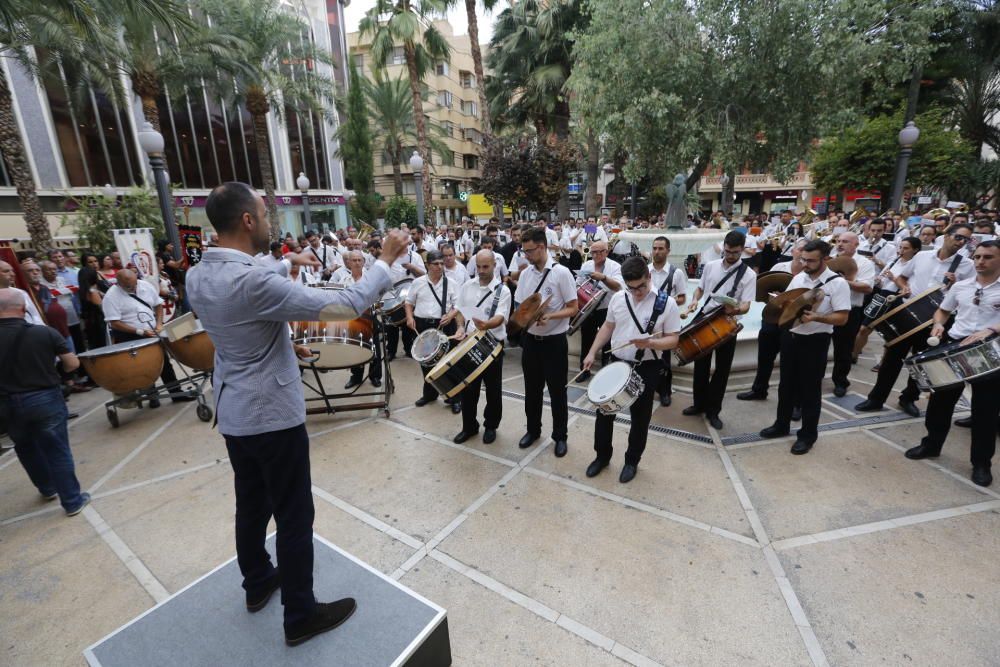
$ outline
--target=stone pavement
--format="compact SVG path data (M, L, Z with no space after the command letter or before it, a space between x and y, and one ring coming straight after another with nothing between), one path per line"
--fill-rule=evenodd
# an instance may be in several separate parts
M720 433L700 419L680 416L689 398L678 392L671 407L657 409L638 477L627 486L617 483L628 425L616 425L616 455L609 469L591 481L583 473L592 456L593 417L582 391L573 391L568 457L555 459L548 438L526 451L516 447L524 426L518 352L506 355L504 421L495 444L450 442L461 421L443 406L411 407L419 392L418 367L406 358L392 364L397 386L389 419L369 412L309 417L317 533L447 609L455 665L874 665L1000 665L1000 494L969 483L968 431L956 428L937 462L908 462L901 453L921 436L921 422L892 410L859 423L848 403L825 397L823 420L828 426L810 455L795 458L788 453L792 438L761 442L751 435L773 419L776 393L766 402L743 403L728 395ZM84 648L234 555L232 480L221 436L195 417L192 403L121 412L121 427L112 430L102 414L105 391L74 396L71 436L81 482L95 497L91 506L74 519L39 498L10 451L0 458L0 665L82 665ZM864 395L873 380L868 356L856 367L854 391ZM330 373L329 385L341 387L346 373Z

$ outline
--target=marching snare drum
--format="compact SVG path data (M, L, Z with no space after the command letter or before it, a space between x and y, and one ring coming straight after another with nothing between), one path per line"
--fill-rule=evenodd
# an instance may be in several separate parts
M427 329L416 336L412 344L411 351L413 359L422 366L431 367L438 363L448 350L449 346L449 339L444 333L437 329Z
M596 373L589 383L587 390L587 398L597 409L601 413L607 415L614 414L629 407L635 402L645 389L645 384L638 372L629 363L618 361L610 364Z
M437 363L427 374L425 379L447 398L452 398L459 393L470 383L484 372L501 354L503 346L489 331L476 330L460 342Z
M871 327L877 331L884 338L886 347L894 345L933 324L933 317L944 298L943 286L935 286L917 295L900 305L893 308L871 323Z
M721 307L683 328L680 332L678 346L673 350L679 365L684 365L700 358L708 354L717 347L736 337L743 327L733 316L729 315Z
M405 278L396 282L391 289L384 294L376 309L383 317L386 324L399 327L405 326L406 318L404 305L408 294L413 282L413 278Z
M575 333L586 319L601 305L609 293L607 289L597 281L592 279L586 279L583 283L578 286L577 291L578 313L571 318L568 333L571 335Z
M115 394L126 394L153 386L162 372L165 359L159 338L150 338L123 342L77 354L87 375L103 388Z
M1000 370L1000 336L993 335L985 340L962 346L959 341L946 345L929 349L903 360L907 370L921 389L931 391L984 377Z

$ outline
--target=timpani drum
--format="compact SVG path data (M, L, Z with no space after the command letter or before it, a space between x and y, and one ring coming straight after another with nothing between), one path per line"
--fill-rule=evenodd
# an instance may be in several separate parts
M983 378L1000 370L1000 336L994 335L984 340L964 345L957 341L950 344L932 348L904 360L904 364L913 379L921 389L933 391L945 387Z
M488 331L476 330L460 342L437 363L427 374L425 380L447 398L452 398L458 394L470 383L484 372L501 354L504 346Z
M300 365L312 365L321 370L343 369L367 363L373 358L375 353L374 326L371 309L356 318L342 321L303 321L291 323L293 342L310 348L315 354L308 360L299 360ZM315 286L313 288L339 291L347 288L341 286Z
M724 309L720 307L680 330L678 346L673 350L679 365L684 365L700 358L708 354L717 347L736 337L743 327L734 317L726 313Z
M214 358L215 348L207 333L192 313L187 313L164 324L160 337L172 356L183 365L197 371L210 371L214 369Z
M449 347L449 337L438 329L427 329L419 334L414 340L411 347L411 353L414 360L424 367L434 367L447 352Z
M77 355L87 375L103 388L115 394L127 394L153 386L163 370L165 359L159 337L123 342L84 352Z
M645 384L638 372L630 364L620 361L616 361L603 368L593 376L587 388L587 398L593 404L599 412L605 415L611 415L630 407L639 397L645 389Z
M944 287L939 285L914 296L910 299L886 312L880 317L872 322L870 326L877 331L884 338L886 347L890 347L933 325L933 316L940 306L944 297Z

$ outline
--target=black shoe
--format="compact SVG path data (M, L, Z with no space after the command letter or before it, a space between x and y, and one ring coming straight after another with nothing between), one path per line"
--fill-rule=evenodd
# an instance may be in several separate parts
M793 445L790 450L791 454L796 455L800 455L808 453L811 449L813 445L813 443L801 440L797 440Z
M342 624L355 612L357 606L354 598L345 598L331 603L317 603L312 613L308 619L290 627L285 626L285 641L287 646L296 646L317 635L335 628Z
M682 414L686 416L691 416L703 414L703 410L700 406L692 405L682 410Z
M875 402L869 399L867 399L854 406L854 410L860 412L871 412L883 410L883 405Z
M794 407L792 412L791 419L793 421L801 421L802 416L800 407Z
M556 440L554 448L554 453L556 457L564 457L567 453L568 449L568 445L566 440Z
M351 389L362 384L362 379L356 379L352 378L344 385L344 389L347 390Z
M461 403L456 401L456 402L452 403L450 407L453 414L460 414L462 410Z
M707 416L708 423L716 430L721 430L724 426L721 420L718 415Z
M598 475L604 468L608 466L609 461L604 461L598 458L593 461L586 469L586 475L588 478L592 478Z
M906 458L914 460L919 460L927 458L937 458L940 454L940 448L935 450L923 444L921 444L907 450L905 453Z
M630 482L636 476L637 472L637 466L632 464L628 464L626 463L623 468L620 474L619 478L619 482L624 484Z
M380 379L376 378L371 378L370 381L371 385L377 388L382 386L382 382Z
M736 396L738 400L750 401L759 400L766 400L767 396L766 392L759 392L751 389L747 391L739 393Z
M530 447L540 436L536 434L526 433L520 440L518 444L519 448L524 449Z
M660 405L663 407L667 407L671 405L672 401L670 394L660 395Z
M470 432L463 430L460 432L453 438L453 442L457 444L462 444L470 438L479 433L478 429Z
M777 425L772 425L760 431L759 435L763 438L768 439L783 437L789 435L790 431L787 427L783 428Z
M278 569L276 568L271 576L265 583L262 591L252 596L249 592L246 595L246 607L248 612L253 613L259 611L265 607L273 593L280 589L280 578Z
M576 381L579 382L586 382L592 377L592 373L588 370L584 370L577 376Z
M156 409L160 407L161 405L159 399L151 399L148 403L148 407L151 409Z
M899 401L899 406L904 412L912 417L920 417L920 411L913 401L901 399Z
M834 396L838 397L842 397L846 395L847 391L847 386L840 385L836 385L833 392Z
M423 397L421 397L414 402L417 407L422 407L432 402L436 401L436 399L430 399Z
M988 466L975 466L970 479L977 485L985 487L990 486L992 482L991 468Z
M483 442L486 444L491 444L495 441L496 437L496 429L485 429L483 436Z
M971 428L972 424L972 416L958 419L954 420L954 425L965 428Z

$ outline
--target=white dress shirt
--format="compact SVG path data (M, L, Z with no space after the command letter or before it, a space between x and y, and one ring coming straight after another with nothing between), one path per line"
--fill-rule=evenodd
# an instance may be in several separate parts
M25 321L34 325L44 325L45 323L38 310L34 302L26 291L12 286L9 289L22 295L25 305Z
M609 304L606 320L614 325L610 343L612 348L621 348L615 350L614 356L625 361L634 361L639 348L626 344L635 339L647 337L645 329L652 314L657 296L657 289L650 289L645 298L637 304L629 292L624 290L616 293L608 300ZM668 297L664 312L657 319L653 328L652 334L675 334L681 329L679 309L673 297ZM662 352L654 350L647 350L644 360L652 358L660 359ZM637 327L628 309L629 303L642 328Z
M104 296L102 306L105 320L109 322L118 321L133 328L152 329L156 326L155 308L163 302L156 289L146 281L141 279L137 281L135 296L146 304L141 303L118 285L112 286Z
M521 272L514 298L516 303L521 304L533 293L540 282L546 270L550 271L539 292L543 302L550 297L545 313L551 313L562 309L568 302L577 300L575 280L570 270L549 258L541 272L532 263ZM569 329L569 317L549 321L543 325L536 323L527 330L529 334L543 336L563 334Z
M879 272L879 276L887 270L895 276L901 275L900 273L912 260L903 259L902 256L899 256L887 263L885 269ZM887 278L883 278L879 281L878 275L877 277L876 288L883 291L897 293L899 288L894 281Z
M503 315L503 323L489 330L496 339L502 341L507 338L506 325L512 299L510 291L499 279L495 278L486 286L482 286L478 278L466 281L460 288L456 302L456 307L479 307L486 315L483 320L491 319L490 313L496 293L496 288L500 286L499 298L496 310L493 315ZM477 329L472 320L466 318L466 332L471 333Z
M790 259L789 261L781 262L774 264L771 268L771 272L781 272L792 273L792 262Z
M408 263L422 270L426 271L425 265L420 255L414 251L409 251L396 260L390 268L393 284L408 277L412 278L416 277L403 267L403 263Z
M1000 279L984 286L979 283L976 276L955 283L947 292L940 308L949 312L957 311L954 322L948 333L953 338L961 339L982 330L1000 325ZM979 302L976 306L977 295Z
M907 278L911 294L915 296L935 286L944 284L944 274L948 272L954 259L954 255L941 260L938 250L921 251L896 275ZM956 282L970 278L975 275L975 269L972 261L963 256L955 271Z
M559 246L560 242L559 233L552 229L546 227L545 230L547 246ZM556 252L550 248L549 253L550 257L555 257Z
M852 257L857 265L857 272L853 282L861 282L874 287L874 281L878 271L874 263L867 258L859 255L856 252ZM860 307L864 304L865 294L857 291L851 290L851 303L852 307Z
M495 266L494 273L496 278L501 278L507 276L509 273L505 258L499 253L494 250ZM476 262L475 260L476 254L473 254L469 260L466 269L468 279L477 276Z
M575 244L580 248L598 241L608 242L609 238L607 233L603 227L597 226L594 234L587 234L584 227L579 229L579 233L575 240Z
M429 276L425 275L415 279L407 295L406 302L412 305L414 317L419 318L438 320L453 309L460 286L442 276L436 284L431 284ZM441 301L444 301L443 314Z
M728 296L737 273L740 262L727 266L721 258L705 265L699 286L703 294L703 298L709 299L713 295ZM751 302L756 298L756 273L748 267L745 270L733 297L740 303ZM705 315L723 306L714 301L710 301L704 311ZM716 288L717 284L730 272L734 273ZM733 315L738 319L743 315Z
M648 266L654 291L659 291L662 287L668 289L668 293L672 298L681 295L686 295L687 278L686 273L682 268L678 267L674 270L674 274L671 285L667 288L665 284L672 266L670 262L666 262L662 270L656 269L651 262Z
M857 250L858 254L865 252L871 253L871 256L876 259L884 265L888 265L897 255L897 249L894 243L883 238L873 245L868 239L862 238L859 243ZM878 265L875 269L879 270Z
M344 264L340 250L334 246L321 243L318 248L314 248L310 245L304 250L315 256L320 262L322 266L318 267L309 267L308 272L320 276L326 271L330 271L331 273Z
M453 281L457 285L462 285L470 279L467 269L456 260L455 266L449 269L447 266L443 266L444 274L448 277L449 281Z
M366 270L362 269L361 277L359 280L355 280L351 271L345 267L343 267L337 271L331 280L331 284L347 287L357 284L366 275Z
M594 260L588 260L583 263L579 271L580 275L587 275L596 271L604 273L607 278L616 281L621 285L620 289L624 288L621 270L621 263L606 257L603 267L597 268ZM607 310L610 298L604 298L596 310ZM611 292L610 288L603 282L599 283L606 289Z
M793 277L785 291L789 291L797 288L813 288L820 287L824 293L824 297L820 303L812 307L813 312L820 315L826 315L834 312L847 311L851 310L851 292L846 280L832 270L827 269L814 281L804 270ZM805 335L820 333L832 333L834 327L830 324L813 321L801 324L791 329L793 333Z

